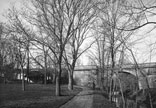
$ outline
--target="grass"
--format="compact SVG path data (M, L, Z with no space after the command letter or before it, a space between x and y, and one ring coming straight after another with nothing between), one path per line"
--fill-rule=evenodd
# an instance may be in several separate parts
M70 91L68 90L66 85L62 85L61 88L61 92L62 96L55 96L55 86L50 84L46 85L38 84L30 84L26 85L26 91L22 91L21 84L0 84L0 108L57 108L61 106L61 105L65 103L82 90L80 88L75 87L73 91Z
M93 100L93 108L117 108L115 105L115 103L109 101L108 98L108 94L107 93L100 90L96 90L94 91Z

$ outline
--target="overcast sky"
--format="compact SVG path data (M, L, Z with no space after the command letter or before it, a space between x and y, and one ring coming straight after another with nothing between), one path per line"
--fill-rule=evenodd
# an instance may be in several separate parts
M5 13L9 7L13 6L11 5L21 6L18 4L22 3L20 2L24 0L0 0L0 19L1 21L5 21L5 17L4 19L3 14L5 14Z

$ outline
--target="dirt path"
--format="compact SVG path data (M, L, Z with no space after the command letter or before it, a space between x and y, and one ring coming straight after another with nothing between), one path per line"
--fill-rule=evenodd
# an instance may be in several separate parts
M67 103L60 107L61 108L91 108L92 107L93 99L93 91L89 89L85 88L84 88L82 92L81 92L71 100L67 102Z
M60 107L61 108L116 108L115 105L114 105L108 101L109 100L105 98L102 94L89 89L85 89L87 88L83 89L83 91L81 92L71 100L67 102L67 103Z

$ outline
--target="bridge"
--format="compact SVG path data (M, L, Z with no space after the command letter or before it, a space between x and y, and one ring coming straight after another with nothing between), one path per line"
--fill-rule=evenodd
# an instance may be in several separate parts
M133 70L139 68L139 69L152 68L156 68L156 62L151 62L153 63L144 63L138 64L138 66L135 64L126 64L121 67L118 65L117 64L114 68L114 70L120 70L122 68L124 70ZM95 65L82 65L80 66L76 66L74 70L75 71L87 71L96 70L100 69L100 67ZM111 70L111 65L105 65L107 66L103 66L105 67L104 70Z
M144 71L145 73L145 69L149 69L151 68L155 69L155 75L156 73L156 62L151 62L153 63L143 63L135 65L136 64L128 64L124 65L121 67L118 65L117 65L112 69L119 72L121 72L120 70L122 69L122 73L129 73L135 76L137 75L139 76L143 76L142 71L145 75ZM98 72L96 71L101 70L99 66L93 65L83 65L81 66L76 66L74 71L94 71ZM109 65L105 66L103 67L105 67L104 70L108 70L108 71L112 70L111 66ZM136 74L136 69L138 69L137 72Z
M116 72L123 73L127 73L131 74L135 76L137 75L139 78L139 82L138 80L139 86L139 88L147 88L147 84L145 74L146 76L148 72L149 71L145 69L150 69L151 67L153 73L147 76L149 81L151 81L152 78L156 78L156 76L152 74L156 74L156 62L152 62L154 63L143 63L135 65L136 64L128 64L124 65L121 67L118 65L117 65L112 69ZM85 66L81 66L75 67L75 71L92 71L92 70L96 72L99 72L97 71L101 70L99 66L93 65L83 65ZM112 70L111 65L106 65L108 66L103 66L105 67L104 70L110 71ZM153 70L154 68L154 72Z

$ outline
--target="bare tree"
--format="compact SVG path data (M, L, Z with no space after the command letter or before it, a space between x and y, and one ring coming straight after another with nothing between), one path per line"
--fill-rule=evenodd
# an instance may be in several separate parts
M66 64L68 68L68 79L69 77L68 84L68 88L69 90L73 90L73 74L76 63L79 57L84 53L90 48L91 48L91 47L95 41L91 42L87 47L82 50L81 51L81 47L86 39L90 37L85 36L87 35L87 31L89 30L82 30L82 29L87 29L85 28L80 29L77 29L75 32L75 33L71 39L70 40L69 44L67 45L67 49L65 51L64 57Z
M13 42L12 42L10 37L8 37L5 33L5 28L4 24L1 24L0 27L0 65L1 75L4 76L4 83L6 83L6 80L10 80L11 76L13 74L12 70L13 71L15 64L15 50ZM10 70L8 69L9 67L10 69Z
M77 6L77 10L79 10L76 14L76 16L75 16L77 20L76 25L75 23L72 27L72 31L73 29L74 31L71 38L70 38L66 48L65 51L64 57L66 64L68 68L68 77L69 75L68 88L69 90L73 90L73 74L77 59L85 52L91 47L94 42L95 41L91 42L90 43L87 47L82 50L82 48L81 48L86 39L93 37L88 33L92 31L91 28L92 24L95 20L96 19L95 14L96 16L96 10L94 8L95 3L92 1L87 0L83 0L78 2L80 4L78 8Z
M22 43L24 42L19 38L15 37L13 38L15 42L15 46L13 46L17 48L17 49L15 53L16 57L17 64L20 64L21 73L22 77L22 90L25 91L25 77L26 73L24 71L24 67L26 63L26 57L27 51L25 49L24 47L23 49L24 45ZM28 75L27 78L28 80Z
M130 31L137 30L146 26L147 25L153 25L153 26L152 30L156 28L155 27L156 21L152 20L150 20L153 16L153 19L156 15L156 11L155 13L156 7L156 2L155 0L147 1L140 0L136 0L135 3L132 1L128 2L127 6L126 4L127 9L131 10L129 11L127 11L126 14L129 15L133 16L134 19L137 20L139 19L140 20L139 23L138 23L134 26L130 26L126 25L128 26L124 28L117 27L117 29L128 31Z
M130 4L130 2L124 1L113 1L115 2L110 1L106 1L104 2L100 2L97 8L99 10L99 14L98 15L101 20L99 20L103 23L99 24L104 26L101 26L102 30L98 28L98 32L104 37L105 35L106 39L105 37L106 40L103 45L105 45L104 44L109 46L108 49L111 59L111 61L107 64L110 64L111 68L110 79L111 77L110 88L110 100L112 100L112 97L114 89L115 84L113 81L112 76L119 73L115 72L115 68L118 64L119 63L120 65L119 53L121 52L125 42L129 42L128 41L134 32L134 30L138 30L137 29L142 27L145 25L152 23L153 22L148 22L141 25L143 20L146 19L145 11L140 13L141 14L136 14L138 11L135 10ZM100 59L103 60L103 58L102 57L103 55L101 51L100 53L100 44L99 43L101 42L98 42L97 45L99 48L98 50L99 52L98 54L101 55L99 58L97 56L96 58L100 60ZM137 8L140 9L139 11L141 11L141 9L142 8ZM122 106L126 107L125 104ZM122 88L120 88L121 90L122 93ZM126 55L120 54L124 56ZM123 102L125 101L123 98ZM119 40L124 39L121 41ZM103 51L102 47L101 48ZM121 61L123 61L122 59ZM101 63L102 65L102 62Z
M104 62L101 62L101 66L105 66L105 64L110 65L109 77L108 75L107 77L111 78L109 79L110 85L109 84L110 90L109 94L110 93L109 97L112 102L112 97L114 90L115 84L113 80L114 73L115 74L119 74L115 72L115 68L119 62L119 58L120 53L122 50L123 43L127 41L134 32L135 31L129 31L131 32L125 31L123 30L126 28L136 26L137 23L140 23L140 19L144 18L141 15L137 17L131 16L129 15L128 17L126 13L130 11L131 12L130 8L127 8L127 2L125 1L114 1L116 2L108 1L104 1L106 2L101 2L97 7L98 11L99 9L99 13L98 15L99 19L98 30L95 30L101 35L102 43L98 42L99 51L100 57L99 59ZM110 57L110 61L109 59L106 61L109 61L104 63L105 59L104 58L106 57ZM124 39L124 41L120 41L120 37ZM121 29L117 29L118 27L123 28ZM106 69L108 67L101 67ZM99 47L100 45L101 43L101 47ZM120 89L122 89L121 87ZM105 54L105 57L104 56ZM107 55L109 56L106 56Z
M54 1L33 1L32 3L35 9L39 11L36 12L36 11L32 13L35 13L34 17L30 17L28 18L34 20L30 23L37 27L39 31L43 31L44 36L48 38L47 39L42 41L37 38L36 40L41 43L46 45L51 51L54 55L56 59L58 66L57 66L59 70L57 74L56 83L56 95L60 95L60 83L59 85L62 69L61 71L62 65L62 57L65 47L69 40L73 40L72 44L76 44L75 38L76 39L77 39L78 46L71 46L76 48L74 54L77 53L77 54L73 56L72 71L73 71L74 68L73 67L75 65L77 57L79 47L80 47L83 41L82 34L83 36L86 31L87 22L88 24L92 20L94 12L93 8L92 10L93 5L93 1L92 0L88 0L82 1L78 0L74 1L70 0L64 1L66 0L61 1L58 0ZM77 30L85 30L80 33L81 32ZM46 40L49 39L48 41Z
M6 34L10 37L12 37L16 44L15 43L15 47L17 47L17 52L15 52L16 57L17 57L16 61L20 64L22 76L23 76L22 82L23 88L24 91L25 89L24 74L26 74L27 78L27 82L29 79L29 65L30 65L29 61L30 63L29 59L30 61L29 55L30 47L30 43L32 35L32 31L30 26L27 24L25 24L25 22L22 18L22 16L20 12L18 11L13 7L11 8L13 9L9 9L7 14L6 17L8 20L8 22L6 24ZM27 58L27 73L24 73L24 70L25 58ZM28 52L27 53L27 54L24 53Z
M49 48L48 48L42 44L41 45L35 42L31 43L34 45L33 51L34 52L30 53L31 57L35 63L36 65L37 63L37 66L41 67L44 71L44 84L47 84L47 78L48 68L51 68L51 70L53 65L54 68L54 61L52 57L51 59L51 55L49 53ZM53 71L53 74L55 77L54 73ZM52 61L52 64L51 63Z
M48 47L53 54L54 55L57 66L56 66L58 70L56 80L56 95L60 95L60 84L62 69L62 59L64 50L66 46L66 45L70 39L72 37L75 30L85 22L82 21L88 21L89 19L89 17L84 17L86 14L86 12L89 12L88 14L89 16L92 12L90 13L90 11L86 9L86 6L90 6L91 8L91 4L86 4L92 2L89 0L85 1L75 0L77 1L69 0L65 0L59 1L61 0L49 1L43 0L35 1L37 0L32 0L31 5L30 7L27 6L26 10L22 15L22 16L28 23L34 27L35 27L35 41L39 43L44 45L44 46ZM44 37L45 38L41 38L41 34L40 36L41 33Z

